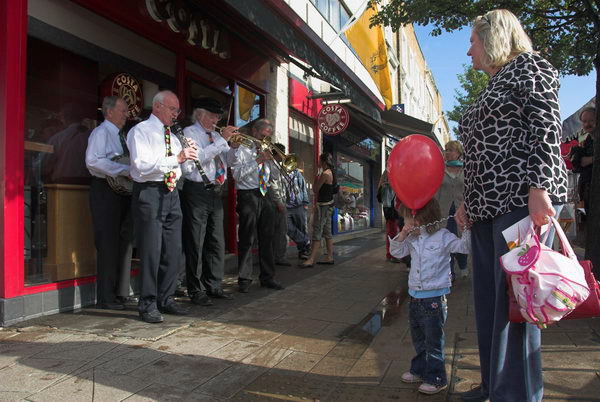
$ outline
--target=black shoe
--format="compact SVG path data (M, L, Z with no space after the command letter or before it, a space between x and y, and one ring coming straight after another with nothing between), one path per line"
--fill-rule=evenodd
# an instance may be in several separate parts
M284 260L280 260L275 262L275 265L291 267L293 265L289 262Z
M473 402L484 402L489 400L489 397L484 395L483 392L481 385L478 385L470 390L459 394L460 398L464 401Z
M261 282L260 286L263 287L276 290L281 290L285 289L282 285L277 282L273 280L272 280L265 282Z
M97 306L98 308L110 310L125 310L125 306L122 303L118 302L107 302L105 303L99 303Z
M185 315L189 314L189 310L188 309L178 305L177 303L173 302L172 302L167 305L162 307L163 308L159 308L159 311L164 314L181 315Z
M117 296L116 299L117 302L123 304L136 304L139 302L139 298L134 296L122 297L124 296Z
M196 305L205 306L211 306L214 304L213 303L208 296L200 292L194 294L191 298L191 302Z
M187 288L183 286L178 286L175 291L174 296L179 297L184 297L188 296Z
M219 289L218 291L206 292L206 293L208 297L218 299L233 300L233 296L229 294L223 292L223 290Z
M151 323L158 323L163 322L163 317L161 313L157 310L151 310L153 311L145 312L139 312L139 314L141 318L144 322Z
M238 286L240 294L241 293L248 293L249 289L250 286L252 281L250 280L247 280L243 281L238 281Z

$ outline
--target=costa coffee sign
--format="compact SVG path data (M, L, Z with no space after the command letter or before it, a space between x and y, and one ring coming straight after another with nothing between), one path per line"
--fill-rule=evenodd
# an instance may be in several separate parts
M139 81L131 75L127 73L118 73L110 76L105 79L101 87L101 97L110 96L119 96L125 101L128 107L128 118L131 119L137 117L143 109L143 96L142 87Z
M322 108L318 116L318 125L321 131L328 135L337 135L344 131L348 126L350 117L348 111L344 106L337 104L333 105L327 105Z

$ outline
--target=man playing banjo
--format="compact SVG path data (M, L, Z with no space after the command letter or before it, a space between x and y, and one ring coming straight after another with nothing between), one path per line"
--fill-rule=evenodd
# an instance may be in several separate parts
M86 165L93 177L90 188L90 203L97 254L97 303L100 308L122 310L129 295L132 248L132 224L130 212L131 196L122 192L117 193L109 185L107 178L120 176L129 177L130 165L114 162L115 156L129 154L122 129L126 123L128 107L124 99L114 96L104 97L102 110L105 120L93 130L89 138L86 153Z

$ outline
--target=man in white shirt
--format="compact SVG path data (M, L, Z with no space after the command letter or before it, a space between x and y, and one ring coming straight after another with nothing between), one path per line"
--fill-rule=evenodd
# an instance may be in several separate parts
M252 280L252 259L251 250L256 234L258 235L258 245L260 273L260 286L282 291L283 286L274 280L275 266L273 247L274 227L276 208L272 198L268 194L270 190L268 186L273 156L270 150L260 151L254 143L251 147L240 146L232 157L232 167L233 176L236 182L237 195L238 229L238 265L239 273L238 280L239 292L247 293ZM251 130L251 135L259 141L273 134L273 125L266 119L260 119L253 123Z
M230 149L227 142L237 127L230 126L223 129L220 135L215 129L217 123L222 119L224 111L222 105L214 98L202 98L194 101L193 119L195 123L184 130L185 137L194 140L197 145L198 158L202 172L193 161L186 161L182 166L185 180L181 194L183 217L183 244L186 261L187 292L194 304L205 306L213 305L209 298L231 299L231 296L223 292L221 285L224 273L224 265L225 243L223 223L224 214L223 209L222 190L227 174L227 155Z
M133 127L128 134L127 143L131 156L131 175L134 181L132 198L133 220L141 266L141 289L138 309L142 320L151 323L163 322L162 313L171 314L187 314L186 310L176 304L173 299L182 251L181 246L182 213L176 184L181 178L180 164L188 160L197 159L195 144L190 140L190 147L184 149L179 140L171 132L170 126L173 125L181 112L177 96L172 91L161 91L153 97L152 113L149 118Z
M115 96L104 97L102 110L105 120L93 130L88 140L85 160L87 168L93 177L90 187L90 206L92 217L97 255L97 303L100 308L118 310L122 310L129 294L130 274L132 250L132 225L130 213L131 196L116 194L107 183L106 177L129 176L129 166L112 160L116 156L129 154L122 131L126 122L128 107L124 100Z

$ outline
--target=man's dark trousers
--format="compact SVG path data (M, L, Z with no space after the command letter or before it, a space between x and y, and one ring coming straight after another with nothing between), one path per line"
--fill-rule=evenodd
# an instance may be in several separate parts
M131 197L116 194L110 187L105 179L93 178L90 187L90 206L93 223L95 242L97 253L97 303L114 303L116 296L129 297L130 271L131 267L132 247Z
M224 273L224 248L223 205L220 188L206 189L204 184L186 180L184 184L181 196L184 220L183 225L183 245L186 258L186 273L188 293L190 297L199 292L207 292L218 293L221 289L221 284Z
M269 194L263 196L258 189L246 190L237 189L237 211L239 216L238 239L238 261L239 275L238 282L240 283L251 280L252 274L252 257L251 253L256 234L258 235L258 247L260 271L259 279L263 283L273 280L275 274L274 253L272 244L274 235L274 226L276 210L274 202L270 199Z
M135 236L141 264L141 290L138 308L140 312L149 312L172 303L172 297L175 291L178 272L182 250L181 246L182 218L178 190L169 191L163 182L150 182L146 183L134 183L132 204L133 212Z

